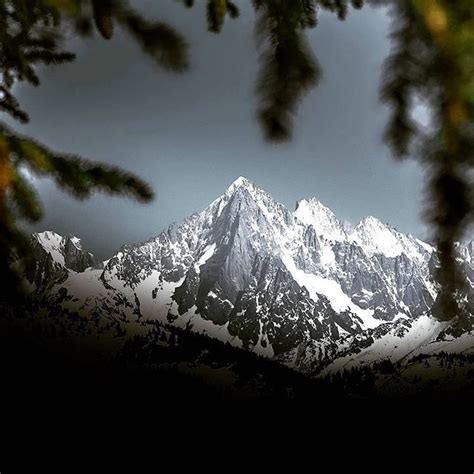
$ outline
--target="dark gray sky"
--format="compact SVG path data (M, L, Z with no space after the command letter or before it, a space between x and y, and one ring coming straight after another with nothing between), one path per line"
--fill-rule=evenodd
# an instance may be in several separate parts
M78 56L75 63L45 70L41 74L43 82L39 89L21 85L17 90L21 103L31 114L31 125L14 127L56 149L115 164L137 173L151 183L156 192L156 201L146 206L122 199L99 196L85 202L75 202L46 181L37 183L46 212L45 217L34 229L49 229L82 237L87 247L104 259L124 243L144 240L160 232L165 226L207 206L238 176L245 175L291 209L299 198L315 196L342 218L355 222L367 215L373 215L405 231L424 237L425 228L420 218L423 176L416 164L395 162L381 140L387 110L378 101L381 66L390 46L388 39L388 18L383 10L352 11L346 23L324 14L317 28L308 33L324 71L322 84L305 99L299 113L293 141L285 146L265 144L255 118L254 84L257 72L257 56L253 39L254 15L247 1L237 1L242 10L239 20L227 21L223 33L216 35L206 32L204 0L189 11L175 1L131 1L154 17L166 20L185 35L191 46L191 70L180 76L158 70L120 30L111 42L94 39L72 45Z

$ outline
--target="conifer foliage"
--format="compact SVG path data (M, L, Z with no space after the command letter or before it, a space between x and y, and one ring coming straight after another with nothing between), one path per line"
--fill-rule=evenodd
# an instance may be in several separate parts
M207 6L207 10L208 30L215 33L219 33L221 31L227 14L232 18L237 18L239 15L239 11L237 7L234 3L227 0L208 0Z
M316 14L314 6L311 2L297 0L293 2L287 2L283 0L254 0L254 5L258 15L256 30L257 39L260 47L263 51L260 59L261 66L257 83L257 93L260 101L258 116L266 138L272 141L284 141L291 138L293 116L299 101L305 93L317 83L320 76L320 68L307 43L304 33L304 29L315 25Z
M317 26L319 11L326 11L336 14L340 20L345 20L350 5L358 9L363 5L363 1L331 0L295 0L290 2L283 0L252 0L257 14L256 35L258 45L262 52L260 59L260 70L257 82L257 94L259 101L258 118L266 138L271 141L279 142L291 139L295 114L300 101L311 89L317 85L321 76L321 70L317 60L307 42L304 30Z
M392 17L392 51L386 61L381 92L381 99L390 106L391 113L384 138L396 157L409 157L421 161L427 170L426 217L432 228L437 247L438 267L435 275L440 292L433 312L441 319L451 319L457 316L462 325L470 327L470 315L474 314L474 308L468 308L466 295L468 280L457 259L457 246L473 222L474 210L473 184L474 142L474 9L470 0L451 2L447 0L366 0L370 5L389 7ZM318 83L321 73L317 60L305 40L304 30L317 26L319 13L323 11L334 13L341 21L346 18L350 8L359 9L364 6L364 0L296 0L289 2L282 0L252 0L258 16L256 30L258 42L262 50L260 71L257 86L259 102L258 118L267 139L276 142L289 140L292 135L294 116L299 103L306 93ZM413 117L412 112L416 100L422 100L432 117L429 129L422 129Z
M104 39L109 40L113 37L113 32L112 3L108 0L93 0L92 5L93 5L94 19L96 27Z
M158 65L172 71L179 72L187 68L187 42L169 26L161 22L151 22L121 0L1 0L0 5L0 111L23 123L30 119L14 96L12 89L16 82L26 81L36 86L40 83L36 68L38 64L56 65L75 60L75 54L62 49L65 39L65 31L73 30L82 35L92 34L93 23L102 37L109 40L113 37L114 22L120 23L131 36ZM21 293L17 270L28 264L29 241L18 229L18 218L36 222L42 214L36 193L21 170L27 169L31 173L52 178L60 187L77 198L84 199L96 192L128 196L143 201L148 201L154 196L149 186L137 177L120 169L95 163L77 156L55 152L34 140L22 135L0 122L0 272L5 277L0 300L14 299Z
M233 19L238 18L240 13L239 9L235 3L229 0L207 0L206 11L208 31L215 33L220 33L225 22L226 15ZM187 8L192 8L194 5L194 0L182 0L184 4Z
M468 308L466 294L468 280L457 260L457 245L472 224L474 211L473 181L474 171L474 10L472 0L459 0L452 2L445 0L400 0L391 4L393 49L386 62L384 79L382 87L382 99L390 105L391 113L385 136L387 142L399 158L412 157L421 161L428 170L427 199L426 215L433 228L438 250L439 268L436 275L440 290L434 311L439 318L445 320L457 315L462 324L469 325L469 314L474 314L474 308ZM431 124L423 128L413 116L412 109L415 100L422 101L431 115Z

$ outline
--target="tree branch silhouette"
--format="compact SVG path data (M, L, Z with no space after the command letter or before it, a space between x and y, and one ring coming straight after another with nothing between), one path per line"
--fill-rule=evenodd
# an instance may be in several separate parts
M393 49L385 64L385 70L381 94L382 100L390 105L391 115L386 129L385 140L399 158L413 157L424 164L428 175L426 207L426 219L431 224L437 244L437 254L439 265L436 271L436 279L439 285L439 292L433 311L440 320L449 320L456 316L465 327L472 327L469 316L474 314L467 297L467 277L458 261L457 247L473 220L474 207L473 192L474 136L474 10L471 2L462 0L456 3L439 0L401 0L391 4ZM412 116L412 107L415 99L421 99L430 112L432 120L428 130L423 130Z
M94 23L102 38L112 40L115 22L119 23L152 59L159 66L171 71L180 72L187 68L188 45L182 36L165 23L146 19L122 0L83 1L79 0L5 0L0 3L0 111L23 123L29 122L28 114L22 109L11 91L15 83L25 81L35 86L41 84L36 69L37 64L56 65L75 60L75 54L61 49L65 41L65 29L72 29L82 36L91 35ZM27 166L33 173L50 177L65 191L79 199L84 199L96 192L131 197L143 202L151 201L153 193L146 183L134 175L113 167L91 162L78 156L56 153L31 138L19 134L0 122L0 269L9 284L2 286L1 300L16 298L22 293L18 268L27 263L29 241L17 227L18 218L33 221L40 219L42 212L36 193L21 173L21 167Z

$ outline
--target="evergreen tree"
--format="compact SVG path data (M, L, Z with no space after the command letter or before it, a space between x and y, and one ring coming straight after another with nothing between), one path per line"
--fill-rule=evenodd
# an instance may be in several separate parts
M474 121L474 9L471 0L448 1L444 0L400 0L392 4L393 25L392 30L393 50L386 63L382 94L382 99L391 106L391 115L385 136L387 142L398 157L414 157L423 163L428 173L428 185L426 217L431 224L436 238L439 267L436 276L441 288L433 311L440 319L447 320L457 315L466 329L471 326L469 315L474 314L474 308L468 306L466 295L467 278L458 263L456 246L473 221ZM415 99L423 101L430 111L432 120L429 129L424 129L412 118L411 109Z
M207 12L208 30L215 33L219 33L222 29L226 15L228 15L232 18L237 18L239 15L239 11L237 7L234 3L227 0L208 0L207 5Z
M11 92L15 82L26 81L36 86L40 83L36 70L37 64L56 65L75 60L75 54L61 49L65 39L64 32L66 28L73 29L80 35L92 34L94 22L103 39L112 39L114 21L118 22L159 66L178 72L187 68L187 44L180 34L164 23L149 21L121 0L0 0L0 111L23 123L30 119ZM29 239L18 230L17 221L22 218L31 221L37 221L41 216L41 209L36 195L22 172L23 167L38 175L51 177L59 186L79 199L83 199L95 192L124 195L143 201L151 200L153 194L150 188L137 177L113 167L97 164L76 156L54 152L36 141L19 134L0 121L0 269L5 283L1 287L0 301L9 301L21 295L20 280L17 271L29 263Z
M294 117L298 104L307 92L317 85L321 76L321 70L317 60L307 42L305 35L305 29L317 27L319 10L325 10L336 14L340 20L345 20L350 4L347 0L294 0L290 2L283 0L252 0L257 16L256 33L257 43L262 51L260 62L260 70L257 82L257 95L260 103L257 115L265 136L268 140L277 142L290 140L292 133ZM363 1L352 1L352 7L360 9L363 5Z

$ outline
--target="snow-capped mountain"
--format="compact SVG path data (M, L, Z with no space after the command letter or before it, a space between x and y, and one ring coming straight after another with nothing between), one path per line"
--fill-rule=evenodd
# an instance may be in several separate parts
M315 199L298 201L294 213L246 178L239 177L224 193L204 210L170 227L148 242L124 247L105 263L95 266L92 256L83 250L78 239L45 232L33 236L40 257L35 274L29 278L38 294L48 296L43 300L53 314L72 314L97 333L136 334L145 321L157 321L209 335L305 370L313 370L327 366L339 367L354 361L361 362L387 357L399 360L420 347L442 339L447 323L436 322L429 314L436 297L436 288L431 275L436 259L433 247L372 217L367 217L354 226L337 218L332 211ZM473 243L460 251L473 288Z
M83 250L81 240L76 237L71 235L63 237L56 233L51 231L46 231L41 233L36 233L32 235L32 247L36 265L33 272L26 275L27 279L34 285L34 288L42 290L46 287L51 285L57 282L66 280L71 272L82 272L95 264L94 256L90 253Z

